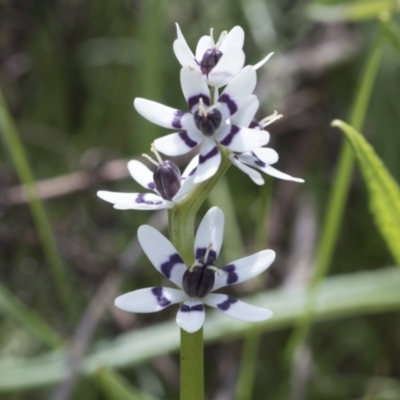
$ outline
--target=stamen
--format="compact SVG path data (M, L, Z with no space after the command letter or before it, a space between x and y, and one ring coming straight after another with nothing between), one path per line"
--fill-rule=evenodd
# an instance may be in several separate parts
M275 110L273 114L269 116L266 117L259 122L259 125L263 128L271 124L277 120L281 119L284 116L281 114L277 114L279 113Z
M152 163L158 167L159 165L159 163L154 160L148 155L144 153L141 155L146 158Z
M215 109L220 107L221 105L221 103L217 102L216 101L213 105L206 109L206 113L205 115Z
M204 104L202 97L200 97L199 100L199 115L202 116L202 117L207 115L207 110Z
M228 33L227 31L223 31L220 36L217 43L216 42L215 48L219 49L219 48L221 45L223 41L226 37Z
M218 276L219 274L219 268L216 268L218 267L211 265L213 266L207 266L207 269L213 270Z
M197 261L196 261L189 267L189 271L192 272L194 268L198 266L201 267L203 266L203 264Z
M214 42L213 31L214 30L212 27L210 30L210 36L213 44L214 43L216 42Z
M206 263L208 259L209 254L213 245L214 244L210 243L207 248L204 258L204 263Z
M161 157L156 149L154 145L154 143L152 143L151 146L151 150L155 155L160 165L161 163L162 165L163 161Z

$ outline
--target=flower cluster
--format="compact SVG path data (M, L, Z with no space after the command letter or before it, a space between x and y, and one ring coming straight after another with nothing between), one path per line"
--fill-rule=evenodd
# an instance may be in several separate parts
M277 170L271 166L279 160L275 150L265 147L271 138L265 128L280 117L276 112L260 121L254 119L260 104L254 92L257 80L257 70L271 57L272 53L255 65L244 66L245 56L243 51L244 35L243 29L237 26L229 32L223 32L215 43L212 32L199 40L194 54L191 50L177 24L177 37L173 46L175 54L182 67L180 71L180 83L187 106L186 110L179 110L140 97L134 100L134 107L143 117L158 125L176 131L154 141L151 148L157 160L145 155L155 167L154 172L137 160L128 162L128 169L133 179L150 192L144 193L123 193L99 191L98 196L118 209L154 210L174 207L201 183L216 175L222 160L221 149L228 156L231 163L245 173L258 185L265 184L261 172L282 179L303 182ZM138 239L144 251L156 269L180 289L158 286L134 291L118 297L115 302L116 306L124 310L138 313L159 311L175 303L181 303L176 319L179 326L188 332L195 332L203 326L205 316L204 305L214 307L230 317L246 321L261 321L273 316L271 311L246 304L228 295L211 293L219 288L242 282L264 272L274 260L276 254L271 250L265 250L218 268L215 264L222 242L224 215L218 207L208 210L197 231L194 247L194 263L187 267L173 244L155 229L149 226L141 226L138 231ZM169 156L178 156L197 148L198 152L182 174L174 162L162 159L159 153Z

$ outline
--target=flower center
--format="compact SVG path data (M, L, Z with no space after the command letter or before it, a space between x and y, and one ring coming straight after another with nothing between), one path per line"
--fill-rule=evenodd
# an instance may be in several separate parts
M199 104L199 108L194 114L194 121L196 126L202 133L204 136L211 137L220 126L222 121L222 115L220 111L215 108L219 106L218 102L207 110L204 105L202 97L200 99Z
M185 293L189 296L202 298L208 295L211 291L214 285L216 267L213 265L215 261L215 253L210 251L212 246L210 243L203 258L197 261L189 268L185 272L182 279L182 286Z

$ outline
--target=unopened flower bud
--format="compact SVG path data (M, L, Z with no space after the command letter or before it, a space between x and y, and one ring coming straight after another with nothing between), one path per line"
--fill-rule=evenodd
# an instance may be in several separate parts
M208 75L211 71L216 65L222 56L222 52L216 49L216 48L213 48L206 50L200 63L200 68L203 74Z
M154 183L157 190L161 197L166 200L172 200L181 187L181 176L180 171L177 165L173 162L169 160L165 160L159 165L154 172L153 177Z
M215 272L203 265L188 269L187 269L183 275L182 284L183 289L188 296L193 297L197 297L201 298L207 296L211 291L214 285L215 277Z

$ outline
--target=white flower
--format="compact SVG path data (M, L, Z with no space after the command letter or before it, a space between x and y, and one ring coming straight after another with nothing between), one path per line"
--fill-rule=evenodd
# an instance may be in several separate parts
M228 316L240 320L253 322L266 320L272 316L272 311L250 305L228 295L211 293L213 291L225 286L240 283L258 275L266 270L275 259L275 252L271 250L265 250L233 262L219 269L214 265L222 244L224 217L223 213L218 207L214 207L207 212L200 225L196 234L194 249L196 262L188 269L173 244L154 228L145 225L140 227L138 231L138 239L145 253L157 270L181 289L174 289L160 286L136 290L118 297L115 301L116 306L126 311L138 313L147 313L156 312L176 303L182 303L178 312L176 319L177 324L187 332L194 332L202 328L205 318L204 304L217 309Z
M153 191L156 193L125 193L106 191L98 191L97 195L102 199L113 204L115 209L119 209L124 210L128 209L147 210L167 209L171 208L182 200L194 186L192 173L199 160L195 157L186 168L180 179L180 187L176 194L171 199L163 198L154 181L154 174L149 168L139 161L133 160L128 163L128 169L133 179L145 188Z
M303 183L303 179L293 177L270 166L277 162L279 158L278 153L274 150L270 148L260 147L240 154L233 152L229 155L231 162L237 167L248 175L256 184L261 185L265 183L261 174L252 168L255 168L271 176L281 179ZM237 125L250 127L256 130L263 130L264 128L283 116L278 114L276 112L260 121L257 121L254 117L259 104L250 100L245 105L244 103L240 111L231 117L231 123Z
M225 86L243 67L245 60L245 55L242 49L244 42L244 32L241 27L235 26L229 33L225 31L221 33L219 40L215 44L213 36L213 30L211 30L210 36L203 36L199 41L196 48L196 55L191 51L182 33L178 24L176 24L177 30L177 38L174 42L173 47L176 56L182 67L190 67L196 70L205 76L208 85L218 87Z
M241 107L249 103L258 107L258 99L252 94L256 84L256 73L253 67L247 66L236 75L217 98L213 105L208 86L200 73L192 68L181 68L181 84L184 96L191 112L174 109L152 101L140 98L135 99L134 106L141 115L152 122L166 128L175 129L180 131L155 140L154 144L157 150L169 156L177 156L188 152L201 143L198 168L195 173L194 182L196 184L206 180L215 174L221 162L221 156L217 143L233 152L246 152L267 144L269 140L269 134L265 131L257 129L251 129L232 123L232 117L237 114L242 114Z

